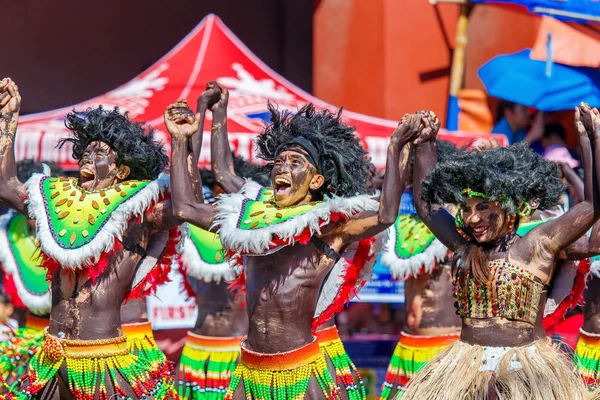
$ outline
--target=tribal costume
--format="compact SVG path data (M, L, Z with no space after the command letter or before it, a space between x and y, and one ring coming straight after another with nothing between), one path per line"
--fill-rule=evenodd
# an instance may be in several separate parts
M362 380L358 370L346 352L336 327L331 327L322 329L316 331L317 340L324 356L330 360L334 367L336 372L336 383L338 387L344 387L347 391L349 400L362 400L366 399L366 391Z
M122 330L127 339L127 344L130 352L150 365L151 365L150 375L163 376L173 375L172 367L174 367L173 363L168 361L165 355L155 342L150 322L142 322L138 323L128 323L122 325Z
M594 390L599 387L600 377L599 371L600 369L600 335L597 335L586 332L582 329L580 329L580 333L575 352L575 363L580 374L589 390Z
M528 201L535 199L539 210L545 210L554 206L565 189L555 164L542 159L522 143L507 148L472 152L460 152L437 164L423 182L421 197L428 204L457 204L459 209L456 215L456 230L466 239L466 246L459 247L454 256L453 274L455 305L458 313L463 319L463 336L465 321L490 321L490 330L495 329L492 320L503 319L529 325L528 332L534 332L539 315L544 310L539 310L540 302L548 288L535 274L509 261L510 242L503 258L489 260L482 264L473 263L471 251L484 251L465 228L462 209L470 196L497 202L505 213L508 232L512 232L522 218L530 216L533 210ZM483 399L490 395L500 399L554 399L561 400L586 398L585 390L579 377L573 373L573 364L547 337L516 346L498 347L492 343L472 344L459 340L449 346L425 366L412 380L402 399L406 400L447 398L452 399Z
M243 337L227 337L205 336L188 331L185 345L183 349L176 377L178 381L178 394L181 398L198 400L200 399L223 400L233 372L237 364L240 354L240 347ZM183 244L183 250L179 259L180 270L184 276L184 285L189 297L196 297L191 280L196 280L219 283L223 280L227 281L234 280L237 271L225 259L225 253L221 245L218 235L190 225L189 230L190 235Z
M39 266L39 254L31 227L27 218L11 210L0 217L0 262L5 273L4 287L13 304L18 307L24 307L29 311L26 317L26 324L10 335L9 339L0 343L0 371L5 381L12 383L26 372L31 357L35 354L43 339L43 329L49 325L48 317L40 317L47 315L50 310L50 292L44 269Z
M185 345L181 356L178 374L179 383L178 394L181 398L194 399L220 400L224 398L232 376L237 364L240 354L240 347L243 337L211 337L198 335L188 331Z
M269 254L296 243L305 244L312 242L325 251L333 251L320 243L316 235L329 223L347 218L356 213L367 210L377 210L379 203L365 195L349 198L335 197L329 200L279 209L273 200L273 190L248 181L239 193L221 196L217 204L219 211L216 221L221 227L220 233L221 241L230 258L239 265L243 265L243 258ZM238 386L242 381L247 395L256 398L281 398L294 399L303 397L313 373L327 398L339 398L339 391L327 367L326 361L315 338L314 342L304 347L280 354L262 354L245 349L243 342L241 361L233 375L226 398L230 399ZM349 246L340 257L327 253L338 259L322 287L313 321L313 331L340 310L353 293L360 289L371 273L375 238L369 238L355 243ZM244 287L244 273L238 276L237 286Z
M139 218L153 206L168 196L168 177L162 176L154 181L126 181L105 189L89 192L78 186L76 179L54 178L38 174L27 180L28 206L30 218L35 220L43 262L49 276L60 267L66 275L85 269L93 283L108 265L108 258L116 248L120 248L122 235L132 218ZM131 395L163 398L169 394L173 377L163 366L154 365L142 357L132 354L125 336L101 340L68 340L52 335L45 330L43 346L31 361L31 370L22 380L27 386L21 391L14 391L12 396L25 398L39 394L55 376L62 365L66 366L69 390L79 399L93 399L96 390L103 399L109 394L108 381L118 396L127 398ZM138 298L153 293L157 285L165 281L181 235L179 228L173 228L167 237L159 236L151 237L147 253L136 269L128 299Z

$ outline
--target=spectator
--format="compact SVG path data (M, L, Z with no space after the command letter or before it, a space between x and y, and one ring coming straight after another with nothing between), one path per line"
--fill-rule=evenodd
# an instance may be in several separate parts
M542 138L544 132L543 119L543 113L539 111L532 123L532 119L526 106L503 100L498 104L498 119L492 130L492 133L504 134L507 137L509 144L523 141L531 145L534 142Z
M18 322L12 318L14 312L14 308L8 297L4 292L0 292L0 341L9 339L8 333L12 332L18 328Z
M544 133L540 141L545 151L546 150L553 146L562 147L567 147L566 140L566 133L564 128L561 123L556 122L547 123L544 127Z

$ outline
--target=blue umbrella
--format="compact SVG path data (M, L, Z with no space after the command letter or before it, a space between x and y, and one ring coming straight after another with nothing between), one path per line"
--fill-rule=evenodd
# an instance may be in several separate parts
M497 56L486 63L479 69L478 74L486 88L489 95L535 108L542 111L554 111L571 109L583 101L594 107L600 106L600 72L592 68L574 67L555 63L549 68L548 62L530 59L530 49L526 49L514 54Z
M469 0L475 3L503 3L519 5L527 7L530 12L554 17L561 20L568 21L584 22L593 21L600 22L600 3L596 0L505 0Z

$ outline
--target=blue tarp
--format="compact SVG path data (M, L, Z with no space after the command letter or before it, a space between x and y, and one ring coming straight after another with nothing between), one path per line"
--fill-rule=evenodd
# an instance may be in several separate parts
M511 1L503 0L470 0L474 3L496 3L513 4L527 7L530 12L538 14L551 16L564 21L571 21L582 22L591 21L600 22L600 2L596 0L515 0Z

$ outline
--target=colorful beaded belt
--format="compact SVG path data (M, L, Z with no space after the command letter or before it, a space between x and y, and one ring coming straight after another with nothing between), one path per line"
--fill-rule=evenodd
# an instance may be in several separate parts
M212 352L240 352L241 343L244 339L244 336L224 337L205 336L196 334L188 330L186 341L186 346L196 350Z
M300 348L288 352L267 354L255 352L245 348L246 342L243 342L241 348L241 363L249 368L260 370L279 371L294 369L311 363L317 360L321 355L320 348L315 336L312 342Z
M48 333L48 328L44 329L44 341L42 345L42 349L46 355L52 362L64 357L74 359L79 358L105 358L128 354L129 352L125 335L116 338L96 340L72 340L59 338Z

